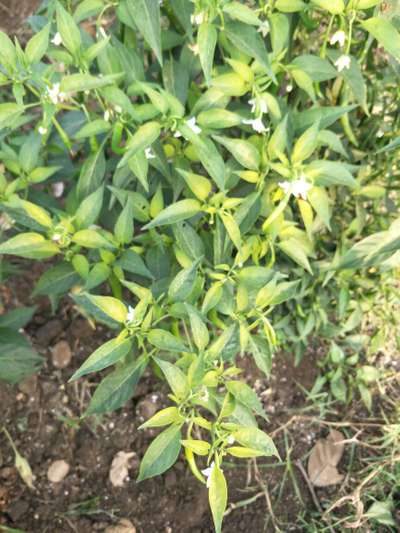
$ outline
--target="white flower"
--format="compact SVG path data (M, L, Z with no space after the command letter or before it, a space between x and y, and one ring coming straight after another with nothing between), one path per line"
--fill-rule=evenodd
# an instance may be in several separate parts
M122 113L122 109L121 106L117 105L115 105L114 108L116 113Z
M54 235L53 233L52 240L52 241L56 242L60 241L60 240L62 236L61 234L55 233Z
M330 44L334 46L337 42L341 48L342 47L345 45L346 35L344 31L340 30L337 30L332 36L330 40Z
M39 126L38 131L40 135L44 135L47 134L47 130L48 132L47 128L43 127L44 126Z
M50 43L52 43L56 46L58 46L62 44L62 38L60 33L58 31L54 36Z
M145 149L145 155L147 159L153 159L155 158L155 154L153 153L151 148L149 147Z
M134 308L131 306L129 306L128 309L128 311L126 319L127 322L132 322L134 320L135 312Z
M51 88L47 86L47 92L48 96L53 104L56 105L60 102L63 102L65 98L65 93L61 92L60 89L60 83L55 83Z
M196 134L200 134L202 130L201 129L196 123L196 119L197 118L193 117L186 121L186 123L191 130Z
M293 194L297 198L301 198L306 201L307 195L308 190L312 188L312 184L311 184L305 180L304 175L298 179L291 182L287 181L281 182L278 183L279 187L287 194Z
M294 85L288 84L286 88L286 92L290 93L291 91L292 93L293 87L293 86Z
M196 119L194 116L186 121L186 125L196 134L197 134L201 133L202 129L196 124ZM179 131L174 132L174 136L175 138L179 138L183 136L182 135Z
M350 68L351 60L350 56L349 56L345 54L343 55L341 55L334 63L337 68L338 72L340 72L345 69L349 69Z
M191 23L194 24L199 25L203 23L205 17L203 12L201 12L195 15L191 15Z
M258 100L254 98L248 101L248 102L251 106L251 113L255 113L257 105L258 104L259 105L260 113L263 114L267 113L268 109L266 101L262 98L258 99Z
M65 187L63 182L59 181L52 184L52 188L53 196L56 198L58 198L62 196Z
M231 445L234 444L235 440L235 438L231 435L230 435L227 440L227 444Z
M211 480L211 475L215 466L214 460L209 467L205 469L201 470L201 472L206 478L206 484L207 488L210 488Z
M259 133L263 133L268 130L267 129L263 123L262 119L263 118L259 117L255 119L248 119L242 120L242 124L247 124L252 126L253 130Z
M248 101L248 102L251 106L251 112L254 113L256 109L257 104L257 100L254 98L253 98Z
M106 122L108 122L110 118L110 111L107 109L104 113L103 117Z
M268 21L263 21L260 25L257 31L261 33L263 37L266 37L270 30L270 26Z

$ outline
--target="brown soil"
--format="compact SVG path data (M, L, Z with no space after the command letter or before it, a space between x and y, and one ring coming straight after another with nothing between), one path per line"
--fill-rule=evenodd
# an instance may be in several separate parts
M0 0L0 29L10 34L16 33L21 27L26 19L33 14L40 4L42 0Z
M50 533L102 531L122 518L127 518L136 526L138 533L196 533L213 531L208 506L206 490L191 476L182 457L171 470L162 476L137 484L135 480L140 459L156 432L152 430L138 431L138 426L158 409L168 404L167 389L150 374L144 377L136 390L134 398L126 407L106 416L79 420L100 377L96 376L68 384L68 379L85 358L108 337L109 332L100 326L95 331L76 311L68 300L62 302L56 316L52 316L47 299L36 300L39 309L25 331L46 361L41 372L17 386L10 386L0 383L0 425L7 428L21 454L27 458L35 477L34 490L30 490L22 481L13 465L13 454L4 434L0 432L0 524L21 529L29 533ZM312 504L306 485L294 462L301 458L306 466L306 457L316 437L310 424L294 423L288 432L278 430L275 439L282 457L287 462L289 450L293 474L285 477L286 462L279 467L276 460L258 460L262 483L266 484L275 513L286 531L302 531L297 525L299 513ZM241 362L246 379L255 386L271 419L265 429L271 432L282 426L304 403L304 397L298 384L309 388L316 376L315 354L308 354L298 368L293 367L292 358L281 355L275 358L272 378L268 380L245 358ZM270 532L274 530L265 495L250 462L226 463L225 470L229 486L229 512L224 521L224 531ZM0 286L1 299L6 308L30 304L29 294L42 268L37 265L7 287ZM129 477L123 487L113 487L108 477L112 460L118 451L136 452L130 464ZM66 341L71 348L73 356L67 367L61 370L52 364L52 348L61 340ZM49 464L60 459L70 464L70 471L61 483L53 484L46 478Z

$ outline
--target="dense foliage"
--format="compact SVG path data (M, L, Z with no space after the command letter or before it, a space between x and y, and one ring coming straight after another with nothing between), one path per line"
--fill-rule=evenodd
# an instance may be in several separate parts
M398 126L396 111L400 41L395 6L375 0L315 0L237 1L219 0L91 0L59 2L48 0L31 22L35 35L23 46L0 33L1 224L7 235L0 246L1 254L43 261L52 258L34 290L34 295L48 295L55 310L62 295L68 293L82 314L111 328L116 334L89 357L71 379L112 367L97 388L85 415L101 414L126 404L147 366L169 384L171 405L143 424L143 428L168 426L154 439L142 460L139 481L162 473L175 463L182 447L192 473L207 486L216 530L220 531L228 495L222 464L226 455L237 457L279 456L271 438L259 428L256 418L266 419L262 404L253 389L240 378L240 357L250 357L268 376L277 347L289 348L299 361L313 334L332 343L325 364L329 369L314 386L314 395L329 384L332 395L343 402L357 389L368 408L372 401L368 386L380 373L359 356L371 349L371 338L356 334L380 284L393 289L387 273L399 265L400 228L396 205ZM35 310L26 308L0 317L0 377L15 383L41 362L19 331ZM382 331L371 332L375 349L382 340ZM3 273L13 266L3 260Z

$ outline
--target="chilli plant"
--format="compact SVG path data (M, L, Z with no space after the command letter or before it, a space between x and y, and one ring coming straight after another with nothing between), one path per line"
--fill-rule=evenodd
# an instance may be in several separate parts
M249 357L268 376L274 351L282 344L297 345L296 354L301 357L308 333L319 330L329 322L323 299L345 298L352 268L367 268L392 255L400 245L393 208L382 220L378 235L366 237L358 223L361 209L384 207L391 192L383 174L394 165L397 142L388 132L372 146L381 148L382 175L374 175L374 158L359 146L359 132L369 133L372 108L379 82L393 93L400 53L395 7L377 0L251 0L243 2L224 0L47 0L30 20L34 35L23 45L0 32L0 195L2 239L0 253L44 262L47 268L35 286L34 295L48 295L55 311L61 297L68 292L77 309L91 321L106 324L115 334L86 359L70 380L109 368L96 390L84 415L101 414L125 405L148 366L170 386L170 406L156 413L142 428L163 428L147 449L140 466L139 481L162 473L174 464L182 450L193 475L207 485L215 529L219 533L227 501L227 486L223 471L224 457L279 456L270 436L257 426L267 417L254 390L240 378L240 358ZM25 309L0 318L0 375L15 382L40 361L19 331L35 310ZM382 80L376 79L378 61ZM12 269L3 258L3 270Z

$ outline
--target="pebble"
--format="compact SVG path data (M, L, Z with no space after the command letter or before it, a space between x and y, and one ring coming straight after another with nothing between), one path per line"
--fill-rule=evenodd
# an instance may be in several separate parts
M62 481L67 475L70 469L70 465L66 461L62 460L57 460L52 462L48 469L47 473L47 477L50 482L54 483L58 483Z
M70 328L70 332L73 337L77 339L89 338L94 335L95 331L87 320L83 318L77 318L71 323Z
M38 343L45 346L49 344L53 340L62 333L63 329L62 322L56 319L52 319L41 327L36 331L36 336Z
M52 362L55 367L59 369L66 368L70 364L72 357L72 352L70 347L68 343L64 340L57 342L52 349Z
M104 533L136 533L136 528L129 519L121 519L119 523L116 525L107 527L104 531Z
M37 389L37 375L33 375L29 377L28 377L18 384L18 389L29 397L34 397Z
M153 401L151 397L146 397L138 403L136 410L136 411L138 415L141 419L147 420L153 416L157 411L159 407L156 402Z

